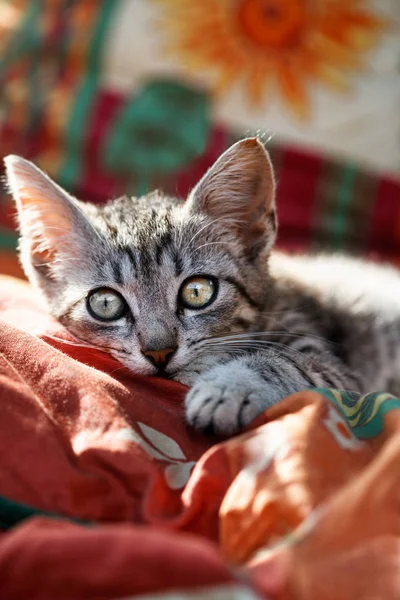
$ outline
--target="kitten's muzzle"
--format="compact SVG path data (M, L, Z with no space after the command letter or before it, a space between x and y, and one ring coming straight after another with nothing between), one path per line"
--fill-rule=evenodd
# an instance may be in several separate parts
M142 350L142 353L154 366L163 371L175 353L177 348L169 348L158 350Z

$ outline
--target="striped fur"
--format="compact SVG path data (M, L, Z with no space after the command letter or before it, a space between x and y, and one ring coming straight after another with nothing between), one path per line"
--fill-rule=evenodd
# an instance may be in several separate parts
M192 192L186 204L156 192L143 198L122 198L99 207L74 200L29 162L14 156L6 160L9 184L17 203L21 236L21 261L29 278L43 293L51 311L80 342L104 349L135 373L154 376L160 372L142 353L142 348L178 348L162 374L190 386L186 399L187 422L198 428L230 436L240 430L264 409L290 393L315 386L339 387L364 392L380 389L400 393L400 278L396 270L338 257L292 257L271 251L276 233L273 174L267 155L258 140L243 140L228 150ZM202 274L214 277L220 284L216 300L203 310L184 310L177 301L180 285L189 277ZM86 298L91 290L101 287L113 288L123 296L130 310L116 322L97 322L87 311ZM63 223L62 231L53 224Z

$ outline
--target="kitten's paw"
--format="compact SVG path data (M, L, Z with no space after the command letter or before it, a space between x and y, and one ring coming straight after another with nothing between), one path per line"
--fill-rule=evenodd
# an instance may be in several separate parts
M187 420L194 427L201 430L210 429L218 435L232 435L240 431L269 406L273 404L278 400L277 395L278 391L251 368L240 365L225 364L213 368L200 377L192 389L188 392L185 402Z

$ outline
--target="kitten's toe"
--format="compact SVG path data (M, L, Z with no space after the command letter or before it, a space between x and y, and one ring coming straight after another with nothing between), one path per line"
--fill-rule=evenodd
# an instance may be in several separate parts
M250 392L247 390L238 390L228 389L215 407L212 419L214 431L221 435L233 435L243 430L263 409L263 403L261 397L258 397L256 393Z
M188 394L185 400L187 421L198 430L213 430L216 434L227 436L237 433L247 426L255 417L263 411L266 406L265 393L265 384L255 384L254 379L251 384L235 381L233 377L230 383L225 382L221 384L216 381L201 380Z
M215 386L202 383L196 386L190 390L185 400L186 410L186 416L189 423L197 429L202 430L209 428L214 429L213 416L215 408L218 404L222 390L220 389L215 389Z

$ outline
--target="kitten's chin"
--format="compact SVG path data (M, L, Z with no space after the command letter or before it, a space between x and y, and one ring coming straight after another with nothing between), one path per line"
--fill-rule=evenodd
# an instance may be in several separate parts
M206 371L218 364L225 362L230 358L229 353L224 354L220 353L217 355L211 353L200 357L192 357L189 361L173 369L173 360L170 369L170 374L167 367L167 374L166 372L167 377L188 386L192 386L199 376Z
M197 372L178 371L169 377L169 378L182 384L190 387L198 376L198 372Z
M136 360L129 360L126 356L122 356L115 353L113 357L133 374L141 376L150 376L172 380L187 386L191 386L201 373L222 360L221 354L217 357L212 355L203 356L200 360L191 359L183 364L179 364L180 360L173 359L166 369L162 370L147 362L142 362L140 357Z
M171 372L158 369L151 365L134 365L128 361L122 361L120 357L115 357L122 366L129 370L134 375L149 377L147 376L176 381L190 387L198 375L198 372L192 372L171 370Z
M194 380L194 377L190 378L189 374L180 370L183 368L174 368L160 369L146 361L142 363L140 359L137 361L127 359L127 357L117 353L112 353L112 356L124 367L129 370L132 374L140 376L150 376L172 380L184 383L183 379L189 383L185 384L188 385Z
M122 356L115 353L111 353L114 358L124 367L129 370L132 374L142 376L152 376L157 374L157 369L153 365L149 364L137 364L132 361L126 359L126 357L120 357Z

